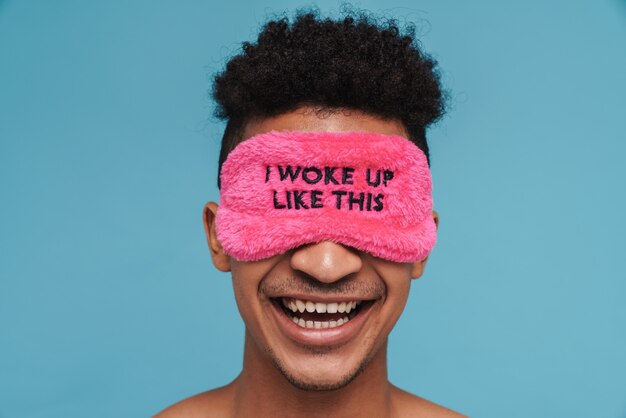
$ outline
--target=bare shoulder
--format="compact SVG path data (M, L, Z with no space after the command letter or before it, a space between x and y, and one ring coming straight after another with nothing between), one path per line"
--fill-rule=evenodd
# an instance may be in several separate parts
M232 415L232 401L232 389L230 384L219 388L198 394L185 399L169 407L155 415L153 418L199 418L226 417Z
M397 417L402 418L419 418L423 417L434 418L467 418L466 416L447 408L405 391L392 385L394 411Z

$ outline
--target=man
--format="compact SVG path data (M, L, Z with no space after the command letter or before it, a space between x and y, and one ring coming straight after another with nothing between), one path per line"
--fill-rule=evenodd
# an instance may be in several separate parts
M290 22L286 19L266 23L255 44L243 43L243 53L231 59L215 80L214 91L219 116L228 121L222 143L218 183L221 193L220 205L211 201L204 209L205 228L213 262L220 271L231 272L236 300L246 327L243 371L231 384L186 399L160 413L160 417L461 417L454 412L394 387L387 379L387 338L406 304L411 281L421 276L434 241L438 215L432 209L426 128L443 114L443 99L434 62L416 47L412 30L403 35L393 21L380 26L364 15L335 21L306 12Z

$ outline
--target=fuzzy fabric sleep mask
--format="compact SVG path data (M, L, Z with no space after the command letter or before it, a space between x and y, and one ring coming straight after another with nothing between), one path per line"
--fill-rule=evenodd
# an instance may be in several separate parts
M227 158L221 169L221 200L216 219L217 234L226 254L243 261L254 261L277 255L304 244L329 240L367 252L377 257L396 262L413 262L425 259L436 242L436 228L432 215L432 183L426 157L418 147L406 138L367 132L330 132L272 131L254 136L237 145Z

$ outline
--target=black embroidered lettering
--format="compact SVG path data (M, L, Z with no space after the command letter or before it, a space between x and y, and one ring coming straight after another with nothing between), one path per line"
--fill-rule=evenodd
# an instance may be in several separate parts
M273 192L273 198L274 208L277 209L284 209L286 206L283 204L279 204L277 196L277 192L275 189Z
M321 190L312 190L311 193L311 208L321 208L323 207L323 203L321 201L321 197L323 193Z
M270 166L266 166L266 171L265 182L267 183L269 181L270 173Z
M324 183L327 185L332 182L332 183L337 185L340 183L333 177L336 169L336 167L325 167L325 178Z
M297 211L301 208L308 209L310 208L304 203L303 196L308 192L304 191L299 192L294 190L293 192L294 200L294 206Z
M366 209L367 211L371 211L372 197L372 193L367 193L367 202Z
M286 191L287 203L287 207L288 209L292 209L291 197L291 193L290 191Z
M298 166L297 167L295 171L293 171L293 167L291 165L287 165L283 170L283 167L279 165L278 168L280 179L282 181L283 181L289 177L293 183L296 180L299 174L302 169L302 167Z
M394 177L394 172L390 170L384 170L383 176L383 180L384 186L387 186L388 181L392 180Z
M356 195L352 192L349 192L349 200L348 198L349 206L349 210L353 210L353 205L358 203L359 207L359 211L363 211L364 198L364 194L363 192L359 193L359 198L355 198L354 195Z
M374 201L376 204L373 209L376 211L382 211L383 207L383 205L382 201L384 197L384 195L382 194L378 194L374 197Z
M355 170L354 168L348 167L344 167L342 171L342 184L353 184L353 179L352 177Z
M376 170L376 181L371 181L371 170L368 168L366 171L366 180L368 185L375 187L380 185L380 170Z
M306 167L302 172L302 177L305 182L309 184L315 184L319 182L322 178L323 176L322 172L319 168L315 167ZM307 175L312 172L315 174L315 177L312 179Z
M333 193L332 194L337 196L336 205L336 209L341 209L341 199L343 195L344 197L347 193L346 191L336 190L331 192Z

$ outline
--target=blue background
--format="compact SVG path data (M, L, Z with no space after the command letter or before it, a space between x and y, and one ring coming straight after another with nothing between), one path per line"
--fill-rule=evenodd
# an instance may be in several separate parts
M210 78L246 39L251 41L268 15L312 4L281 1L178 2L150 1L8 1L0 2L0 417L134 417L150 415L179 399L231 381L241 368L243 328L234 303L228 274L219 273L210 262L201 221L203 203L217 199L216 178L217 156L223 125L211 118ZM439 240L424 277L414 284L406 311L390 339L390 378L401 387L475 417L626 418L626 275L624 271L626 195L626 2L616 0L499 2L364 0L354 5L416 23L424 46L439 61L452 100L448 116L430 132L436 207L441 217ZM338 3L322 0L316 3L324 13L337 13Z

